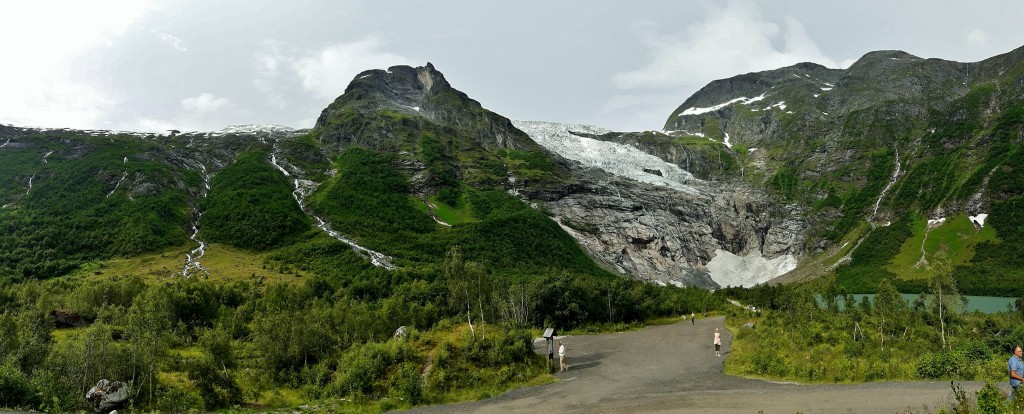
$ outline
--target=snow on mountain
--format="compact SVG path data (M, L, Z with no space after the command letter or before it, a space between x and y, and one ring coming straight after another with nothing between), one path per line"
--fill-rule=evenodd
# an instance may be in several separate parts
M294 132L296 129L287 126L271 124L248 124L244 125L235 125L229 126L219 131L215 131L214 134L229 134L267 132Z
M765 93L758 96L751 98L744 97L736 98L720 104L709 107L691 107L685 110L677 116L692 115L696 115L716 111L735 103L746 105L765 99Z
M573 134L569 131L598 135L607 133L612 131L589 125L569 124L535 121L513 121L513 125L526 133L537 143L565 158L577 161L588 167L597 167L610 173L642 182L663 186L686 192L697 192L688 184L698 181L691 173L631 146L584 137ZM644 171L660 171L661 176Z
M746 256L739 256L719 248L712 259L707 263L706 267L712 279L721 286L739 286L750 287L763 283L788 272L796 268L798 261L793 255L784 255L771 259L764 258L759 251L755 250Z

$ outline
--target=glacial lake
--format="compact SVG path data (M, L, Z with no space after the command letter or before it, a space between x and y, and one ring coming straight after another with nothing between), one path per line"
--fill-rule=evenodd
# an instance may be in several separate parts
M1008 305L1012 310L1015 299L1017 298L1009 297L973 296L966 296L967 300L968 298L966 312L978 311L982 313L995 313L1007 310ZM919 297L919 294L900 294L909 304ZM862 297L867 297L873 302L875 294L854 294L853 296L858 303Z

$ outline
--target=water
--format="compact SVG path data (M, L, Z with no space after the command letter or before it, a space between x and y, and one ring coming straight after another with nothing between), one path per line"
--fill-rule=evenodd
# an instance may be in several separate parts
M965 296L968 300L966 310L968 312L978 311L978 312L991 314L1006 311L1008 306L1012 309L1016 298L1010 297L974 296ZM910 304L919 297L919 294L901 294L902 297ZM853 297L858 303L862 298L866 296L873 302L875 294L854 294Z

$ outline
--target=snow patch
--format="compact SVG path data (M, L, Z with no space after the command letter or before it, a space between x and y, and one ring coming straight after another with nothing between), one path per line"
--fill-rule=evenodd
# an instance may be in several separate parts
M741 97L714 106L702 108L690 107L677 116L692 115L696 115L716 111L735 103L746 105L765 99L765 93L758 96L753 98Z
M731 143L730 142L730 137L728 133L724 133L724 145L731 149L732 147Z
M785 255L770 259L763 258L760 252L756 250L745 256L739 256L721 249L717 249L714 256L706 266L711 278L721 286L737 286L750 287L763 283L788 272L796 268L798 261L793 255Z
M981 213L975 216L969 216L970 220L974 223L981 227L984 227L984 223L988 215L987 213Z
M513 121L514 126L528 134L534 141L548 149L566 158L577 161L587 167L596 167L613 174L638 181L662 186L693 193L698 192L688 184L699 181L691 173L652 155L646 153L632 146L582 137L569 132L574 131L596 135L607 134L610 130L588 125L568 124L534 121ZM644 169L661 171L661 176L645 172Z
M947 219L945 217L941 217L937 219L928 219L927 224L928 228L932 228L937 227L944 223Z
M287 126L272 124L246 124L244 125L233 125L212 133L213 136L228 134L237 133L278 132L294 132L296 129Z
M829 91L833 89L833 87L821 87L820 89L823 91Z

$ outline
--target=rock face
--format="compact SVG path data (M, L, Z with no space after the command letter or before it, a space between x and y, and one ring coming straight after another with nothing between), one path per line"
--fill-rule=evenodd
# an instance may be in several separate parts
M676 191L617 177L605 177L602 181L574 187L565 194L549 196L544 205L571 235L600 263L610 270L657 283L714 288L722 286L707 267L719 249L743 256L753 253L767 257L799 254L805 228L798 209L775 206L765 195L751 191L718 187L711 185L703 186L700 193ZM780 274L759 274L755 282L763 282Z
M343 147L353 144L386 150L400 149L405 138L395 133L396 129L364 121L384 114L408 129L418 129L424 126L420 119L428 120L469 136L486 150L507 149L530 150L536 148L536 144L512 125L508 119L484 109L479 103L451 86L442 74L428 62L424 67L395 66L385 70L369 70L358 74L343 94L324 110L318 119L314 130L320 137L320 143L335 144Z
M593 258L609 270L656 283L716 288L725 285L726 275L714 275L707 266L720 250L740 256L754 255L770 259L800 254L806 226L799 207L778 204L765 193L734 184L699 180L687 173L655 174L650 171L671 171L679 167L660 160L651 161L632 153L641 151L630 145L614 145L568 131L593 130L582 126L516 121L517 125L546 147L591 168L574 169L573 184L538 192L526 192L527 196L543 203L545 208L588 252ZM754 283L766 281L781 273L765 271L751 276Z
M116 381L112 383L105 379L101 379L98 383L87 392L85 396L86 400L90 402L95 412L99 414L107 414L125 407L128 402L128 387L120 381Z

